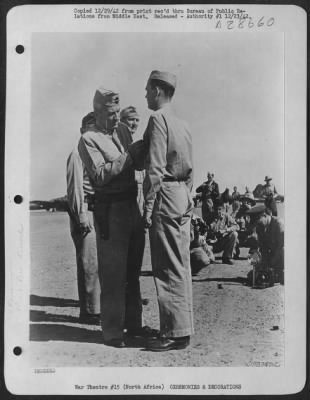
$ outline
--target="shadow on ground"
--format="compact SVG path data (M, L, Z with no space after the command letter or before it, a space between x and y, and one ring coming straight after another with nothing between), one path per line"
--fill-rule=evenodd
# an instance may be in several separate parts
M79 303L78 300L60 298L48 297L34 295L30 295L30 305L37 306L44 306L65 307L79 307Z
M192 282L211 282L213 281L218 282L237 283L244 285L246 285L248 281L247 278L243 277L230 278L214 277L212 278L194 279L192 279Z
M74 327L61 324L30 324L30 341L65 341L72 342L95 343L102 343L102 335L101 331L91 330L79 327Z
M236 259L240 261L244 260L248 260L248 257L244 257L240 256ZM223 257L219 255L215 255L215 260L222 260Z
M79 318L68 315L64 315L47 313L45 311L31 310L30 311L30 321L33 322L60 322L75 323L79 323Z
M85 328L81 327L77 327L60 324L30 324L30 341L38 341L42 342L47 341L65 341L69 342L92 343L103 344L103 338L102 334L101 329L96 330L92 330ZM131 348L144 348L146 345L146 340L142 338L128 337L125 336L126 347Z

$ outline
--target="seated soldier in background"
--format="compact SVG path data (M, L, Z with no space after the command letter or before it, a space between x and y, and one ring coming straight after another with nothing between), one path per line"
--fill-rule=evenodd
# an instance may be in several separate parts
M237 230L240 228L233 218L224 212L224 209L222 205L217 205L216 213L210 225L209 224L208 234L207 238L213 240L213 251L216 253L223 251L222 262L225 264L234 265L232 260L234 252L238 239L238 235Z
M205 236L206 230L206 225L202 219L195 215L192 216L191 223L191 231L190 254L190 258L192 275L196 275L200 270L207 266L215 260L212 250L212 247L207 244Z
M266 270L272 278L273 280L277 280L283 283L284 269L284 225L281 219L273 216L268 213L265 205L261 204L253 207L247 212L256 228L256 230L258 241L258 248L261 254L261 259L259 269Z
M253 194L249 194L248 196L244 195L240 199L241 204L236 214L232 214L232 215L239 226L238 237L238 242L236 246L234 258L238 260L240 253L240 247L244 247L252 249L257 247L257 239L255 231L255 227L251 224L250 217L246 212L252 208L256 203Z
M256 199L255 201L254 197L252 193L250 194L241 196L240 201L241 203L239 208L235 215L233 214L235 217L237 221L245 217L248 210L256 204Z
M220 198L220 202L223 206L224 210L224 212L231 215L232 213L232 205L231 207L232 202L232 198L230 193L229 188L226 188L222 194L221 194Z

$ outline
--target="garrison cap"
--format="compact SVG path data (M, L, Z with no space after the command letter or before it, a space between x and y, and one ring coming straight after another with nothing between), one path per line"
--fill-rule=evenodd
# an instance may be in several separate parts
M129 106L121 110L120 115L120 119L122 120L123 118L132 117L138 117L139 115L135 107L133 106Z
M176 76L173 74L169 72L165 72L156 70L153 70L150 75L149 80L158 80L164 82L169 85L173 88L175 89L176 87Z
M258 215L264 213L266 209L266 206L263 204L260 204L256 205L248 210L246 213L250 215Z
M104 108L107 109L111 110L118 109L119 107L119 94L101 87L96 90L93 101L93 103L94 110L100 110Z

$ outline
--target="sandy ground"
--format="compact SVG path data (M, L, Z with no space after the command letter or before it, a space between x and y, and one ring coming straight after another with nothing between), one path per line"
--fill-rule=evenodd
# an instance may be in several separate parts
M69 232L68 216L64 213L31 212L31 284L30 307L30 328L31 366L36 367L88 366L204 366L209 367L220 366L284 366L284 286L277 285L266 289L255 289L245 286L245 277L251 268L246 258L247 249L241 249L241 260L236 261L234 266L222 265L219 257L215 263L206 268L193 278L193 289L195 332L191 339L191 345L184 350L161 353L146 352L143 348L143 342L138 341L130 343L131 348L117 349L102 345L100 327L80 324L78 319L79 311L77 292L75 258L73 245ZM159 325L158 310L154 284L151 272L149 246L145 251L141 280L142 297L149 299L149 304L143 307L145 323L156 329Z

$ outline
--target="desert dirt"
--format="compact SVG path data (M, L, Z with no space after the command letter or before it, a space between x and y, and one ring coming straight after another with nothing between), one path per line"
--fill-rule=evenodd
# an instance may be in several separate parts
M232 266L221 264L221 258L217 257L215 263L205 268L193 277L193 293L195 334L191 338L191 345L184 350L156 353L145 351L143 342L137 341L129 342L129 347L119 349L103 346L100 327L80 323L78 318L79 314L74 246L70 236L68 217L66 213L31 212L31 282L30 305L30 362L32 367L107 366L166 367L171 366L196 367L230 367L262 366L273 367L284 366L284 286L280 285L264 289L254 289L245 285L245 278L251 268L247 259L248 249L241 249L241 258ZM149 246L147 243L140 281L141 285L142 297L150 302L143 308L145 324L155 328L159 328L158 308L154 283L151 271Z

